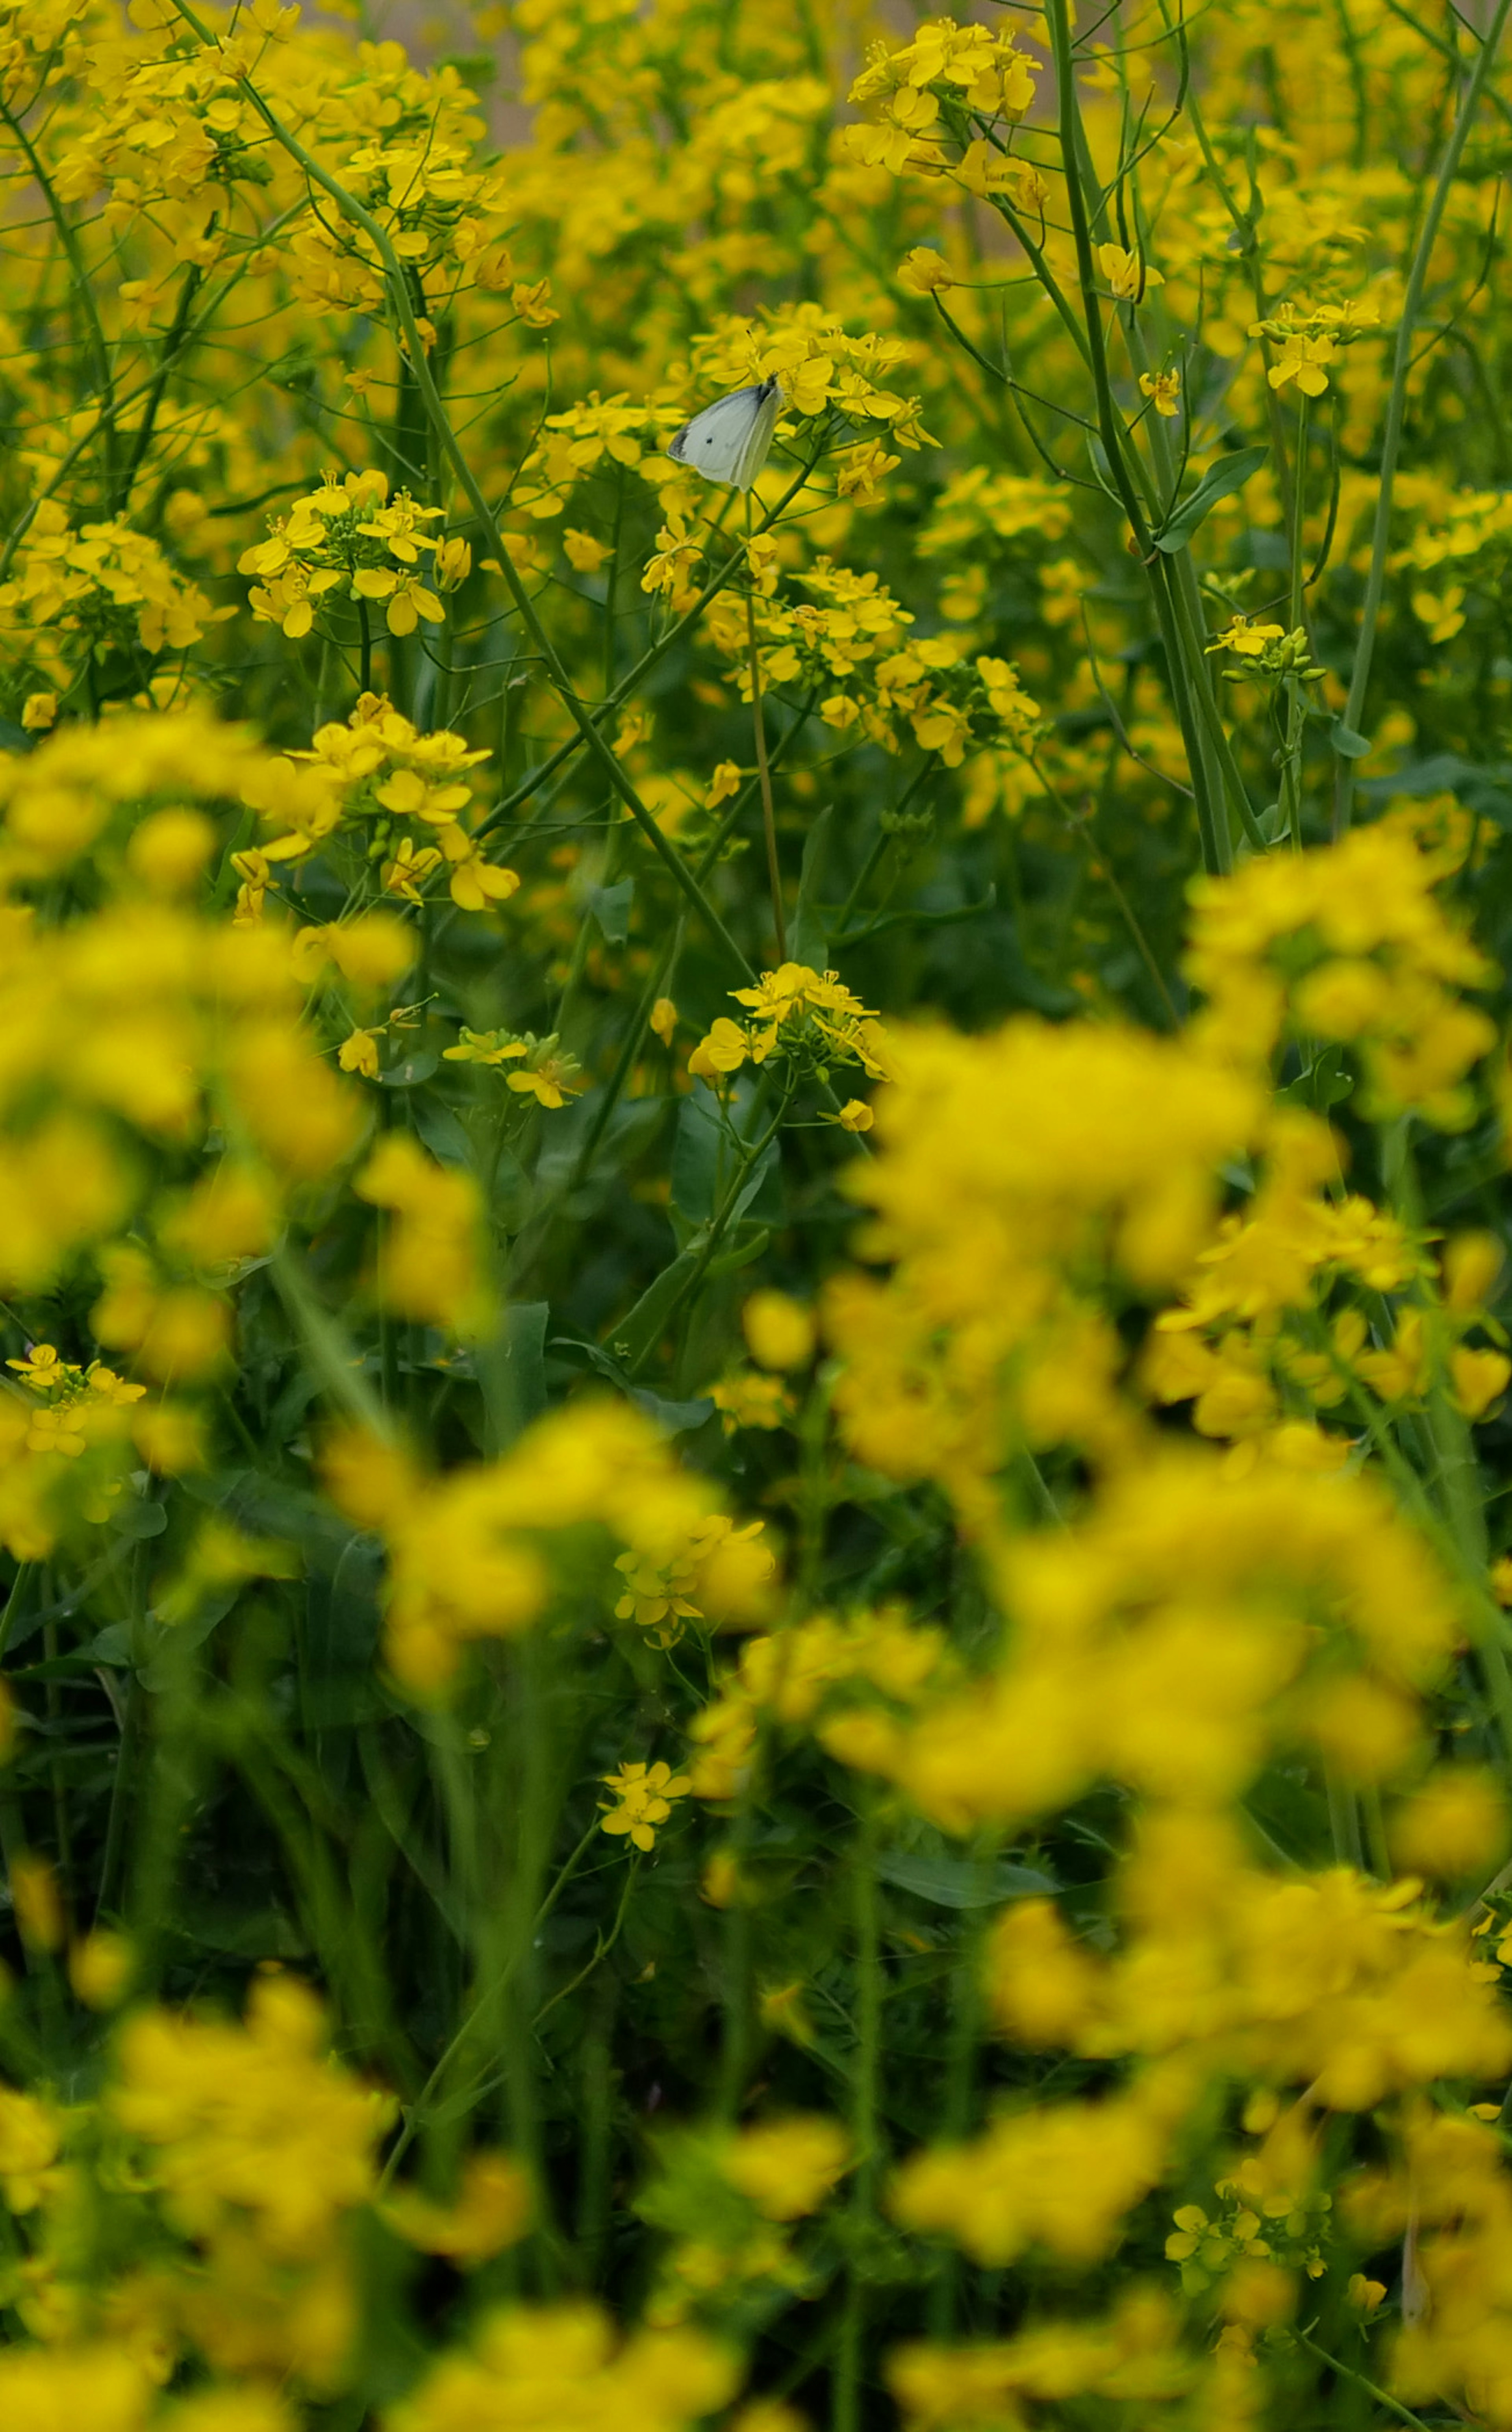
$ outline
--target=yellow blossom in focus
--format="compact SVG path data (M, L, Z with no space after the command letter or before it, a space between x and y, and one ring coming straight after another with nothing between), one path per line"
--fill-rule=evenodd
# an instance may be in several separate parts
M1139 383L1141 393L1152 401L1156 413L1164 418L1177 418L1180 413L1181 373L1175 369L1154 374L1141 373Z
M1139 248L1126 249L1111 243L1104 243L1096 248L1097 263L1113 296L1120 301L1140 301L1148 289L1164 284L1162 273L1146 262Z
M600 1778L615 1795L614 1802L600 1802L608 1807L600 1829L606 1833L628 1835L635 1847L644 1852L653 1849L656 1829L671 1816L672 1802L686 1796L693 1785L687 1775L673 1775L670 1766L659 1761L649 1767L643 1763L626 1763L617 1773Z

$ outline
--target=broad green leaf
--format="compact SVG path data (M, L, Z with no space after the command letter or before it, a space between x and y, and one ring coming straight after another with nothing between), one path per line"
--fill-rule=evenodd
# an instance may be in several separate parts
M1240 489L1261 466L1269 452L1265 445L1237 450L1210 469L1152 538L1156 549L1170 555L1186 547L1205 517L1220 500Z
M1054 1879L1044 1871L1007 1862L983 1862L884 1850L875 1863L880 1880L940 1906L959 1910L985 1908L1014 1898L1051 1895L1058 1887Z
M812 819L805 843L796 912L788 933L789 958L821 973L826 967L828 939L819 906L819 895L823 885L825 853L834 807L828 804Z

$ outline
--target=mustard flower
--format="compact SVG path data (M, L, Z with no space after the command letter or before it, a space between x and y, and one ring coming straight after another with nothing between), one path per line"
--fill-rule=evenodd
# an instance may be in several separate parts
M656 1829L671 1816L672 1802L686 1796L693 1786L688 1775L673 1775L669 1765L659 1761L649 1768L642 1763L627 1763L616 1773L600 1779L615 1795L615 1802L603 1817L601 1830L611 1835L628 1835L634 1846L643 1852L653 1849Z
M1152 401L1156 413L1164 418L1177 418L1180 413L1181 373L1177 370L1166 370L1154 375L1141 374L1139 383L1141 393Z
M1103 243L1096 248L1097 263L1113 296L1120 301L1141 302L1149 289L1164 284L1163 275L1146 261L1140 248L1126 249L1113 243Z

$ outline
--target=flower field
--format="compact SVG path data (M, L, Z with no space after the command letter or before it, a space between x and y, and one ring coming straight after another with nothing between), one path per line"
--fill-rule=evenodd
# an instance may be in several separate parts
M987 5L964 22L862 0L485 0L450 14L151 0L0 0L0 2419L14 2432L1285 2432L1512 2424L1512 348L1505 313L1512 0Z

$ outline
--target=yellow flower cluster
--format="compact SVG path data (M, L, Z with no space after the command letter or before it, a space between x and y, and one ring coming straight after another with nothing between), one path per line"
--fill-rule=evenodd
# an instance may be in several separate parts
M881 1154L851 1176L851 1189L875 1211L862 1240L867 1257L892 1261L886 1283L855 1271L829 1286L829 1337L846 1362L835 1404L858 1456L892 1476L935 1478L974 1528L996 1512L995 1478L1015 1445L1075 1442L1106 1458L1127 1441L1130 1415L1113 1390L1123 1353L1089 1286L1110 1268L1147 1289L1185 1271L1215 1214L1216 1164L1253 1135L1261 1103L1252 1083L1178 1044L1111 1027L1053 1028L1024 1019L985 1039L964 1040L935 1031L898 1040L898 1077L876 1109Z
M634 1621L654 1646L664 1649L679 1642L687 1621L744 1621L758 1613L776 1567L771 1548L756 1542L764 1533L764 1523L756 1520L739 1528L727 1515L716 1514L701 1521L670 1559L656 1562L631 1550L617 1557L616 1566L625 1577L625 1591L615 1606L616 1618Z
M278 865L295 862L345 837L356 846L365 864L377 864L382 894L418 907L433 878L444 874L451 901L461 909L479 912L511 898L520 884L516 872L486 861L471 830L476 809L467 771L489 756L449 729L423 735L383 697L364 690L345 723L330 722L317 729L310 751L294 753L282 766L292 784L263 790L256 799L264 819L283 833L232 856L243 884L238 900L238 918L259 919ZM306 935L301 951L311 958L338 933L324 928Z
M738 2365L730 2353L698 2332L677 2329L641 2331L618 2343L607 2316L596 2305L585 2303L549 2307L519 2307L485 2317L468 2350L445 2356L386 2418L394 2432L509 2432L524 2419L563 2427L563 2432L586 2432L606 2422L633 2422L649 2432L685 2432L730 2398L738 2382Z
M470 551L465 540L446 541L425 532L422 526L442 516L442 509L419 505L402 491L390 500L387 476L377 470L363 474L329 475L320 487L296 501L288 516L276 520L271 537L242 553L237 570L259 578L249 597L255 617L278 624L286 637L298 640L313 631L324 601L355 603L362 617L371 606L382 606L387 632L400 637L415 633L418 621L439 625L446 616L438 591L460 583L470 570ZM433 579L433 587L422 580L422 562Z
M849 149L857 160L898 172L907 167L932 167L945 160L940 137L953 135L968 111L989 117L1021 118L1033 102L1039 62L1019 50L1012 31L997 33L977 25L960 26L946 16L926 25L911 42L895 48L878 43L850 91L853 103L876 106L877 123L850 131Z
M184 652L202 640L213 620L230 612L215 611L203 589L176 571L157 540L117 516L71 528L64 510L54 498L40 499L14 559L15 571L0 585L0 628L18 683L55 694L53 712L89 684L91 668L115 651L138 661L141 682L166 652Z
M331 1496L355 1523L382 1534L390 1559L385 1647L388 1664L411 1694L428 1697L446 1690L470 1640L511 1635L532 1626L546 1609L551 1594L550 1548L556 1536L596 1526L618 1536L636 1561L659 1569L674 1562L705 1517L710 1497L704 1484L677 1464L654 1427L628 1404L586 1401L538 1421L497 1462L458 1466L438 1479L428 1478L400 1455L360 1432L343 1433L328 1445L324 1471ZM426 1245L416 1242L417 1266L424 1269Z
M876 1020L834 972L822 973L791 961L760 977L755 987L730 991L734 999L749 1010L743 1022L721 1017L688 1057L688 1071L716 1089L749 1062L758 1066L774 1057L788 1061L794 1072L810 1071L825 1080L832 1066L858 1068L875 1080L887 1076L888 1038Z
M1507 502L1499 446L1500 6L1441 34L1388 0L1239 0L1185 26L1080 22L1063 0L1011 27L804 0L470 0L455 53L265 0L0 0L0 1751L5 1782L0 2420L23 2432L286 2432L361 2418L392 2432L803 2432L785 2397L737 2402L746 2356L849 2432L892 2393L908 2432L1231 2431L1396 2407L1512 2426L1505 1758L1511 1747L1501 1202L1512 1086L1492 1058L1504 896ZM665 449L688 417L770 380L774 444L742 503ZM775 916L751 880L760 787ZM623 2327L586 2292L643 2291Z
M1472 1110L1464 1076L1495 1042L1495 1026L1480 1008L1463 1002L1458 991L1489 988L1495 971L1445 910L1433 890L1440 873L1434 860L1400 830L1380 826L1358 830L1330 851L1255 858L1225 887L1198 881L1188 971L1208 1003L1196 1030L1196 1043L1247 1070L1266 1065L1283 1036L1322 1039L1357 1050L1368 1084L1367 1111L1386 1119L1410 1110L1445 1128L1461 1127Z

